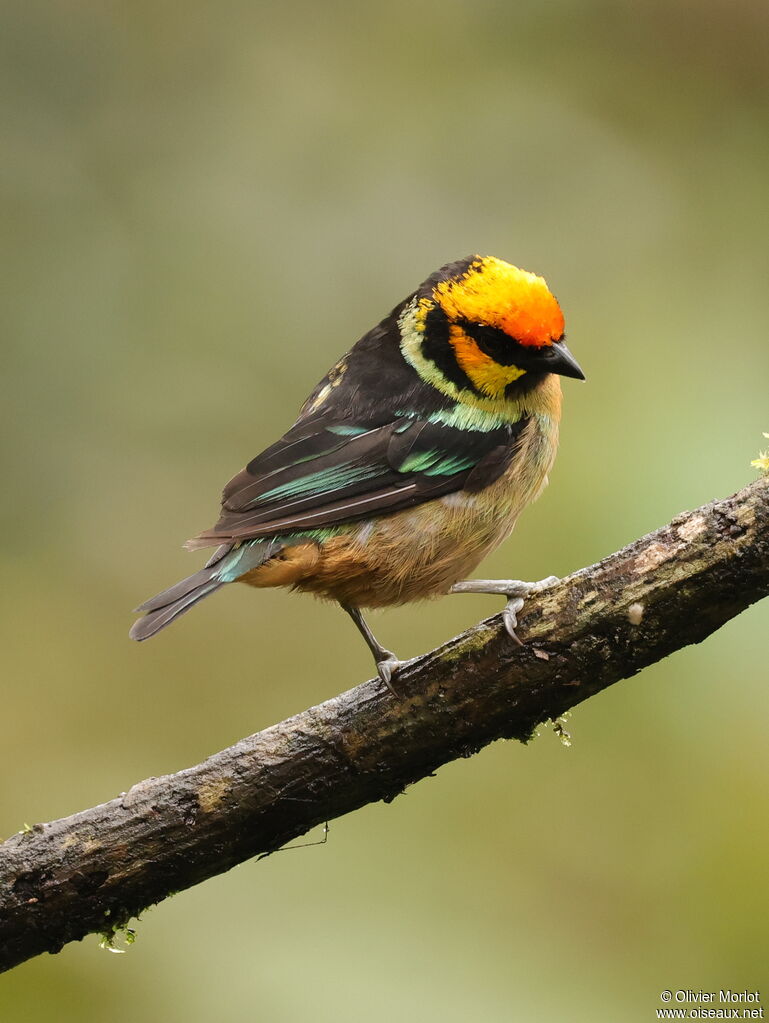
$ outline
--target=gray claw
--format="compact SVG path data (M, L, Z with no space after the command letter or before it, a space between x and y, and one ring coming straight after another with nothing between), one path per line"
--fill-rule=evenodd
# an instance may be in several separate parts
M519 596L514 596L509 599L504 608L502 614L504 626L508 634L519 647L524 645L517 635L515 631L518 625L517 618L517 614L524 606L524 598Z
M392 679L398 672L405 662L401 661L392 653L388 653L387 657L377 662L377 670L381 680L387 688L396 698L400 698L400 693L396 690L392 684Z
M544 590L560 581L557 576L550 576L536 582L527 582L519 580L467 580L456 583L450 588L449 593L482 593L503 595L508 598L507 603L503 611L503 620L505 628L510 637L519 645L523 645L515 631L517 624L517 615L524 605L524 599L534 594Z

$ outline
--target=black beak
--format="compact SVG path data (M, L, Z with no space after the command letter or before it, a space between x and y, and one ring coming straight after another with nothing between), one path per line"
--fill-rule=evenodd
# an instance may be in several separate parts
M576 360L563 341L552 344L547 351L545 369L550 372L567 377L581 380L585 380L585 375Z

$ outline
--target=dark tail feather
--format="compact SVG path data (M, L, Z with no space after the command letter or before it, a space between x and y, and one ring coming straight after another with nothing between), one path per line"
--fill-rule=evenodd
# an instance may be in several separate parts
M219 557L219 549L202 569L146 601L134 609L137 612L149 612L161 609L176 601L217 577L220 567L219 563L232 546Z
M129 633L130 638L140 641L150 638L192 607L200 600L214 592L224 584L234 581L242 575L261 564L280 549L280 544L271 541L250 543L233 549L229 547L220 554L221 548L217 551L204 568L145 602L134 610L147 613L135 622Z
M200 600L225 584L221 581L210 581L209 572L205 569L195 575L209 577L207 581L203 581L198 585L190 589L183 595L163 606L157 607L136 621L129 632L130 638L139 641L149 638L158 632L192 607ZM162 594L153 599L153 603L159 600ZM172 587L167 593L172 593L177 587Z

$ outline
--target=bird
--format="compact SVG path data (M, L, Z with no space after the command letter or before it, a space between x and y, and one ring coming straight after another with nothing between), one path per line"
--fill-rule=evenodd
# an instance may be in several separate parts
M516 643L517 615L526 597L558 580L551 576L537 582L465 579L511 532L521 512L545 487L557 451L562 398L561 376L584 380L584 373L566 345L562 309L542 277L498 258L475 254L440 267L359 340L325 375L301 408L296 422L281 438L250 461L224 488L219 522L185 543L189 550L217 547L202 569L142 604L129 636L139 642L153 636L205 598L234 581L257 587L288 587L336 602L350 615L373 655L380 680L397 696L393 681L405 663L376 640L362 612L454 592L495 593L507 598L502 620Z

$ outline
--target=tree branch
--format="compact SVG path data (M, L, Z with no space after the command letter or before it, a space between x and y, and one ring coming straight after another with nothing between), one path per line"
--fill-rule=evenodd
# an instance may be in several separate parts
M603 689L688 644L699 642L769 591L769 477L764 477L730 498L681 515L665 527L528 600L519 618L521 649L507 637L498 614L410 664L398 678L399 700L373 680L237 743L196 766L165 777L147 779L108 803L18 834L0 844L0 971L43 952L58 952L65 943L124 924L148 906L261 853L272 851L317 825L378 799L387 801L452 759L468 756L499 737L527 740L537 723L554 718Z

